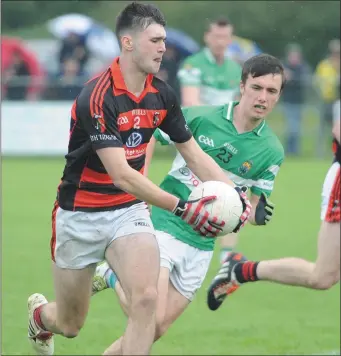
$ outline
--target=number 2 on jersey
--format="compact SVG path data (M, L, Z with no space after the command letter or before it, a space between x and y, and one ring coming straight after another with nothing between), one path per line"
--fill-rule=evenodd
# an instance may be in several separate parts
M134 117L134 124L133 128L136 129L140 129L140 118L141 117L138 116Z

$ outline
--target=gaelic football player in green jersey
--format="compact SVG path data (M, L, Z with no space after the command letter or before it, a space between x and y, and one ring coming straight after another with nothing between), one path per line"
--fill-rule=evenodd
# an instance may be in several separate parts
M230 102L226 105L191 107L182 109L188 125L200 147L216 161L236 185L249 187L252 207L249 222L254 225L266 225L272 217L274 205L268 199L273 189L275 178L284 159L284 150L279 140L267 124L265 118L273 109L280 97L284 84L283 66L278 59L265 53L247 60L243 67L240 85L241 98L239 102ZM153 206L152 211L152 220L155 227L160 250L161 262L158 290L157 326L155 340L161 337L175 320L179 317L190 303L203 282L210 264L216 239L203 238L184 223L166 211ZM200 179L189 169L181 155L178 153L169 172L159 187L183 199L187 199L194 187L201 183ZM93 285L93 294L110 287L115 288L123 308L127 313L128 303L114 273L107 264L103 263L97 267ZM152 154L153 146L157 140L162 144L171 144L170 138L160 130L155 132L154 140L148 150L149 160Z

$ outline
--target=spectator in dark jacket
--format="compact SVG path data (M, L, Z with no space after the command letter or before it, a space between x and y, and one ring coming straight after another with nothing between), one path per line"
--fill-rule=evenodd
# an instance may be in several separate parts
M62 40L60 51L59 54L60 72L62 72L64 67L64 61L68 61L71 58L75 59L78 63L78 75L82 75L84 73L85 67L89 58L89 52L85 42L86 36L81 36L75 33L71 32Z
M300 47L296 44L292 44L287 47L286 57L283 61L287 83L282 94L282 100L284 113L286 120L287 126L286 149L286 153L290 155L298 155L300 151L301 131L302 117L305 98L306 90L310 85L311 76L308 64L304 61Z

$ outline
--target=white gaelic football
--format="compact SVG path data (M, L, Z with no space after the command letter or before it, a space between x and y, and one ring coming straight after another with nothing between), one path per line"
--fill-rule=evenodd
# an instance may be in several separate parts
M205 206L208 212L219 219L225 221L225 225L221 234L219 235L224 235L233 232L239 222L239 219L243 212L243 206L238 193L233 187L225 183L218 181L207 181L202 183L193 189L188 199L191 200L199 199L203 197L215 195L218 198L212 202L207 203Z

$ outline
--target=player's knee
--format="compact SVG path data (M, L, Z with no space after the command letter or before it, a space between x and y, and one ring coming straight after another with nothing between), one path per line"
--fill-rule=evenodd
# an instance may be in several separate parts
M131 307L132 311L139 309L140 310L141 309L145 310L152 311L156 309L157 299L157 290L156 286L154 287L147 287L134 293L132 293L131 302Z
M319 276L319 277L314 279L312 283L312 288L316 289L317 290L327 290L331 288L340 281L340 272L339 270L328 274Z
M69 338L73 338L77 337L81 329L82 328L74 325L64 325L66 326L62 329L62 333L64 337Z

